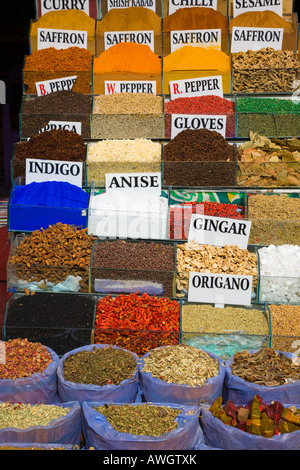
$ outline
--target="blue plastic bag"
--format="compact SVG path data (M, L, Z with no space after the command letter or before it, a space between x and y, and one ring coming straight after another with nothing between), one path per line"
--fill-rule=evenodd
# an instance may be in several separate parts
M204 442L202 430L199 423L199 419L200 407L195 407L165 403L152 403L149 405L162 406L168 406L182 409L182 413L174 420L178 422L178 428L158 437L154 436L134 435L127 433L122 433L117 431L110 425L105 416L92 408L106 404L103 402L84 402L82 405L82 424L83 434L87 447L93 447L97 450L189 450L197 448ZM147 405L147 403L131 403L130 406L140 406ZM116 405L123 403L112 403Z
M201 400L209 404L213 403L218 396L222 395L223 387L225 376L225 371L223 361L213 353L205 351L208 355L219 362L219 373L217 376L210 378L201 386L193 387L186 385L172 383L168 383L162 380L152 376L152 374L148 372L143 372L144 362L145 358L149 355L151 351L149 351L139 360L139 366L141 389L146 401L153 402L164 402L190 405L197 406Z
M14 380L10 379L0 379L0 401L4 402L8 401L14 403L18 402L34 404L38 403L49 404L54 403L57 397L57 369L59 362L59 356L50 348L46 347L52 358L52 362L47 367L44 372L36 373L29 377L19 378Z
M226 425L219 419L213 416L208 407L202 406L200 414L200 422L204 436L205 444L211 447L226 450L300 450L300 431L278 435L271 438L265 438L261 436L253 435L239 429ZM291 405L283 405L287 407Z
M63 368L64 361L71 355L75 354L82 351L91 351L96 348L108 348L123 349L116 346L103 344L94 344L81 347L68 352L62 357L57 368L58 390L58 396L62 402L75 400L81 403L85 401L106 401L106 400L122 402L134 402L139 391L139 384L138 357L134 352L128 351L134 358L136 362L136 369L130 379L123 380L119 385L111 384L102 386L90 384L84 384L71 382L64 379Z
M8 443L6 442L15 443L52 443L50 444L60 443L66 445L71 444L80 446L81 430L81 405L77 402L67 402L56 406L70 407L70 410L67 415L58 418L54 420L47 426L32 426L26 429L10 428L4 428L0 429L0 443Z
M289 403L300 404L300 380L294 383L288 383L284 385L274 386L264 386L249 382L247 382L240 377L233 375L231 371L231 366L234 360L234 355L225 362L225 378L223 396L224 402L229 399L236 403L247 403L251 401L254 395L258 394L264 402L270 402L275 399L283 403ZM292 353L282 352L283 355L287 357L296 359L297 356ZM256 351L249 351L251 355ZM276 351L279 355L280 351Z

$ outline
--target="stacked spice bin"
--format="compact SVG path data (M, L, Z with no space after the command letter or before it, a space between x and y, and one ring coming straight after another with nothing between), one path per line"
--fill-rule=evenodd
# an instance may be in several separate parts
M61 287L61 282L57 282L57 276L61 270L61 267L64 272L67 267L68 274L72 280L76 279L76 285L82 293L88 293L87 298L93 299L98 298L96 314L95 313L94 333L94 338L91 339L91 343L94 342L101 345L107 343L116 345L126 349L134 349L139 352L139 356L149 353L158 346L169 344L177 345L179 341L187 344L190 340L192 345L196 337L197 342L197 349L206 349L210 351L210 356L213 357L213 349L218 352L217 357L222 356L224 360L229 350L227 342L227 348L224 347L224 352L222 349L222 344L218 344L217 339L225 339L226 334L224 331L224 326L220 325L220 329L216 331L212 329L217 326L210 321L209 320L209 308L212 308L212 316L214 320L216 320L215 316L223 313L224 317L228 320L227 327L230 325L233 319L233 335L227 333L227 339L233 348L231 351L236 351L236 347L239 351L241 348L250 349L258 349L269 344L270 338L272 339L272 331L270 327L272 327L272 322L270 322L270 313L272 310L273 305L265 305L265 301L259 302L253 302L252 300L260 300L261 293L260 289L263 285L260 283L259 270L260 267L258 261L263 259L263 252L259 257L259 245L268 245L271 240L266 240L266 236L262 242L258 243L258 236L252 231L251 236L253 241L246 251L242 251L241 249L232 249L216 247L206 244L203 245L203 249L207 251L208 255L204 257L206 261L212 257L215 256L214 260L218 265L221 257L228 264L237 268L239 264L245 268L249 263L250 270L245 272L253 277L254 294L251 300L251 306L246 307L242 305L240 310L239 306L219 309L212 305L202 304L198 302L188 302L187 298L188 296L188 291L186 288L186 275L188 275L187 268L187 262L183 268L178 269L178 264L180 260L179 252L186 246L189 223L185 220L185 225L178 232L178 216L176 220L176 215L181 214L181 216L184 210L185 216L188 215L188 220L190 220L191 212L195 210L193 213L197 213L201 215L209 214L224 217L224 214L231 219L234 219L238 223L237 221L241 221L241 212L245 218L253 221L260 220L260 215L255 214L251 214L249 201L252 200L248 196L248 191L243 188L247 185L241 185L241 189L237 186L235 178L236 173L231 169L236 168L236 162L232 160L227 161L230 154L232 154L232 141L228 140L235 137L235 135L228 135L232 132L232 128L228 126L227 131L221 141L219 136L214 136L216 140L220 141L220 145L219 149L224 148L228 153L224 159L216 162L208 160L204 162L200 162L201 169L206 168L206 173L208 173L212 163L216 163L214 171L210 174L210 178L205 178L201 180L197 180L196 184L178 184L178 180L175 180L169 183L171 188L164 188L164 190L160 196L167 194L168 205L170 212L169 216L170 232L168 235L169 240L165 240L162 243L161 236L154 244L149 240L149 236L141 237L146 239L141 241L137 240L133 240L129 239L134 237L127 236L125 240L121 240L115 239L112 232L108 235L109 240L101 240L101 237L93 243L91 248L91 238L86 239L81 232L80 236L87 242L90 252L84 253L88 256L81 256L82 253L79 252L77 261L79 266L69 264L66 267L67 261L67 257L63 256L63 252L59 253L56 253L58 260L60 260L61 264L57 263L55 267L51 266L51 262L46 264L43 268L39 270L44 272L33 273L37 275L37 279L32 279L30 266L26 265L31 263L31 257L24 263L28 254L28 249L33 248L36 241L33 237L27 237L28 245L24 246L25 250L21 253L18 254L14 260L15 264L14 273L22 273L24 276L24 268L27 269L27 278L24 283L21 282L18 289L23 290L25 289L26 294L34 291L32 284L37 281L38 283L43 285L43 288L47 287L46 282L50 280L54 285L54 294L52 294L54 299L58 296L63 301L65 286ZM145 91L145 87L138 90L132 90L134 89L127 84L133 79L137 80L141 78L138 74L136 70L129 69L123 70L121 74L116 75L114 70L105 69L104 65L109 64L109 59L106 64L105 61L100 64L104 67L104 74L100 77L96 77L93 74L93 81L91 82L94 86L95 82L99 87L95 93L94 87L92 91L94 95L100 94L98 99L105 101L105 100L114 99L114 95L110 95L106 96L105 82L116 82L120 78L124 81L127 87L126 90L135 91ZM134 139L138 136L130 133L136 131L133 128L132 123L127 127L127 131L123 135L117 134L118 135L109 136L109 132L113 129L118 131L121 129L116 129L115 123L118 122L118 116L121 112L114 112L111 116L107 113L103 113L98 113L100 118L100 126L98 123L98 128L101 131L103 123L108 119L108 127L105 131L105 135L101 135L94 134L92 137L97 140L99 139L100 143L111 137L116 140L114 141L125 139ZM166 136L163 133L155 136L146 134L149 129L153 130L151 122L155 123L159 122L158 127L160 127L160 132L163 128L162 124L162 115L159 120L157 113L147 112L145 118L149 119L144 127L138 129L142 133L137 137L163 141L164 151L170 142L171 146L176 147L176 142L172 141L171 135ZM220 369L224 371L223 367L218 368L218 360L215 366L215 377L210 377L205 386L200 388L204 395L201 398L205 400L207 403L215 398L217 399L219 394L221 394L219 386L223 384L224 374L220 373ZM149 401L157 401L157 398L165 385L164 381L160 377L158 382L153 381L153 387L151 384L152 379L148 384L148 388L146 388L147 380L149 381L149 372L147 376L146 368L140 369L141 377L143 377L141 384L145 387L143 391L145 398ZM154 75L151 75L153 71L149 71L149 75L147 77L147 71L142 70L142 78L146 78L149 82L155 82L155 86L151 83L152 86L151 91L155 90L155 98L158 97L161 84L164 88L164 76L162 76L162 82L160 84L157 69L154 70ZM192 400L192 397L187 395L184 397L182 388L178 386L178 390L171 393L171 388L168 389L169 402L175 400L175 403L180 403L180 400L183 400L184 404L190 404ZM297 225L294 220L288 222L283 224L280 220L276 223L276 227L283 230L285 234L289 233L292 237L297 230ZM232 109L231 106L233 102L235 104L236 94L230 95L226 93L223 99L222 95L219 100L215 100L217 104L222 103L226 109ZM72 239L71 233L59 225L54 227L49 227L49 231L45 234L50 238L54 238L55 232L57 236L61 228L60 237L64 237L65 233L68 233L70 238ZM199 308L201 312L201 321L199 325L193 322L191 327L191 323L186 323L187 320L192 320L192 314L187 310L191 307L195 307L195 309ZM127 301L130 306L135 305L134 313L131 318L121 319L119 312L125 305L125 309ZM88 409L94 405L84 406L85 425L85 431L89 430L90 426L87 419L95 419L95 410ZM21 314L21 320L19 324L14 323L14 322L6 325L8 329L16 328L16 334L26 327L24 324ZM219 180L217 183L217 178L220 172L221 167L223 172L227 166L229 170L229 176L225 183ZM112 158L104 158L104 162L100 162L104 168L104 176L106 173L108 167L111 171L111 163L114 163ZM225 70L223 75L225 87L224 86L224 91L232 91L228 87L229 82L228 79L228 69L226 65ZM200 437L196 434L199 433L199 426L195 428L195 421L198 421L198 415L199 410L193 410L192 414L196 419L194 419L193 427L196 437ZM201 78L209 76L215 71L213 67L209 67L202 71ZM34 303L35 297L34 295L23 295L23 300L21 295L21 301L26 300L28 302ZM206 136L212 147L215 139L209 140L213 135L209 132L202 132L198 135ZM100 196L104 192L102 187L96 189L92 188L88 190L91 191L94 198L96 195L96 190L98 191ZM174 78L183 77L188 78L189 71L184 70L184 74L180 75L174 74ZM37 299L42 299L46 300L45 293L37 293ZM187 443L177 443L175 448L181 448L182 444L188 446L182 448L186 449L189 448ZM188 141L190 135L192 141L192 134L184 132L182 135L186 136L186 141ZM195 335L192 331L196 328L204 328L203 334L197 330ZM207 364L209 360L207 356L203 356L200 360ZM261 185L256 185L255 182L251 186L251 191L256 192L256 187ZM140 296L136 295L136 289L146 291ZM157 316L158 311L163 312L163 317L157 322L158 314ZM203 436L201 434L200 439L200 448L204 448L205 445L202 440ZM224 2L218 1L218 10L224 7ZM183 163L182 172L184 172L187 167L187 162L180 162L178 163ZM151 371L151 375L154 377L153 369L151 369L151 361L149 361L149 367L148 371ZM203 111L199 111L199 109L195 108L195 115L203 114ZM66 333L64 329L69 327L63 324L62 327L62 336ZM116 443L111 443L112 447L114 445L119 449L121 445L120 442ZM123 43L122 47L116 48L123 51L128 48ZM275 313L273 313L274 324L278 323L278 317L276 318ZM214 391L209 387L208 383L215 383ZM226 54L226 42L222 37L222 43L223 49L225 43L225 56ZM286 303L283 307L286 316L288 312L288 310ZM148 363L145 356L142 363L144 367ZM125 162L123 169L124 172L128 171L128 167ZM89 183L94 183L95 177L93 176L89 179ZM119 28L114 29L113 31L120 31L122 23L120 20ZM74 297L74 303L77 295L71 294L70 302ZM44 236L44 230L40 236L40 234L34 235L38 238ZM198 77L199 71L198 69L195 75L191 76L191 78ZM104 180L103 178L95 182L103 184ZM77 251L76 244L69 249ZM81 329L81 325L80 324L76 329L77 334ZM97 37L101 36L100 29L97 29ZM169 448L173 448L174 443L169 442ZM231 149L226 144L226 138L230 143ZM291 253L291 258L295 257L298 253ZM194 165L200 163L192 160L192 166ZM153 389L151 394L151 388L157 388L153 396ZM209 267L206 262L204 267L206 271ZM128 119L129 116L124 115L124 122ZM294 237L292 244L298 245ZM49 260L54 259L48 251L49 256ZM155 355L152 364L155 369ZM211 114L211 110L206 109L207 114ZM189 255L193 256L193 250L188 250L190 251ZM237 325L237 315L241 323ZM179 66L179 72L182 72L183 67ZM126 445L128 445L133 447L133 441ZM93 114L92 116L91 122L93 130ZM217 203L214 205L208 203L213 201ZM45 343L49 342L49 337L47 340L45 335ZM287 343L283 350L287 352ZM164 2L164 6L165 8L169 2ZM162 329L162 319L164 322L164 329ZM177 147L180 149L180 138ZM155 298L150 298L149 295L155 295ZM167 98L166 103L173 100ZM232 114L229 110L227 118ZM215 443L210 447L218 447ZM207 323L203 322L205 318L208 319ZM68 342L67 348L72 349ZM100 5L103 7L103 11L105 11L105 5ZM120 51L115 57L120 57ZM158 172L160 167L154 167ZM199 395L196 400L198 405L199 400ZM163 170L162 172L164 175L165 166L163 166ZM85 91L83 92L89 94L91 91ZM70 289L71 282L66 289ZM288 325L286 325L286 332L288 332ZM156 60L159 59L159 54L157 54ZM174 170L169 173L173 176ZM180 174L180 170L177 174L177 179ZM156 355L159 359L159 350ZM164 92L165 90L163 87L163 94L169 94ZM288 194L288 197L295 195L293 194ZM195 254L199 251L197 246ZM178 303L180 298L182 298L182 302ZM93 71L97 73L97 70L93 68ZM172 164L177 163L175 159L175 162L171 161ZM258 194L260 194L261 190L257 190ZM238 203L237 207L235 207L234 203ZM11 306L9 304L8 309L8 313ZM278 283L282 284L281 278ZM167 84L169 79L171 77L167 77ZM93 96L94 100L94 104L95 106L95 96ZM119 98L122 102L123 96ZM94 441L98 444L96 437ZM203 98L204 106L206 101ZM188 204L193 201L195 204ZM156 38L156 48L157 46L157 36ZM197 51L193 51L198 56ZM134 171L131 167L129 171ZM286 277L284 273L281 277ZM12 280L12 275L8 277ZM83 340L88 342L88 338ZM182 352L184 355L184 349L182 348ZM165 121L166 123L167 116L165 116ZM197 212L197 207L198 205L199 212ZM277 237L276 242L280 241ZM271 264L268 260L267 265ZM175 299L170 298L174 295ZM283 135L282 137L287 137L289 136ZM222 100L227 97L226 101ZM298 200L295 196L293 199ZM190 350L187 349L188 355ZM92 63L96 63L94 59ZM122 128L122 124L118 127ZM295 132L295 136L299 134ZM194 174L192 170L190 174ZM221 200L224 204L220 204ZM107 234L103 238L107 238ZM116 256L112 256L113 252ZM18 274L16 277L18 282ZM265 273L263 277L267 277ZM164 297L168 294L168 298ZM10 318L8 314L6 318ZM183 360L187 360L186 356ZM110 54L105 54L106 57ZM150 170L153 171L153 166ZM108 215L111 216L111 211ZM242 329L242 334L239 333ZM118 169L120 171L120 164ZM32 240L33 245L30 244ZM269 302L270 298L266 300ZM151 325L150 329L149 331L149 325ZM51 330L50 332L50 339L51 337ZM274 392L276 395L276 388ZM48 121L44 124L47 125ZM89 330L90 326L86 329ZM29 332L30 328L26 331ZM166 70L164 71L168 72L170 71ZM292 186L298 186L297 184ZM171 226L173 229L171 232ZM10 269L13 266L9 266ZM97 295L101 293L103 295ZM37 325L31 325L35 327ZM175 354L175 348L174 350L174 356ZM196 362L199 359L195 359ZM216 384L218 381L218 387ZM104 411L102 408L102 414ZM294 444L298 447L298 444ZM164 164L167 162L163 161ZM263 183L261 186L264 187ZM228 125L229 118L227 122ZM217 396L214 395L215 392ZM193 444L195 447L195 442ZM244 318L245 324L243 321ZM291 314L293 316L292 311Z

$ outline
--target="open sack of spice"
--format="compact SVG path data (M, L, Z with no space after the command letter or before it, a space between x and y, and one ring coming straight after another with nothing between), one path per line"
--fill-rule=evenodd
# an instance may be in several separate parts
M81 437L81 408L78 402L74 401L60 404L31 404L11 402L0 402L0 443L58 443L66 445L70 444L79 446Z
M258 394L253 396L248 402L238 403L230 400L224 401L221 396L209 407L204 405L201 409L200 422L203 431L205 443L210 446L220 448L226 450L299 450L300 446L299 432L300 430L300 410L293 404L285 404L278 400L276 393L271 400L263 400Z
M222 392L223 384L225 376L225 372L222 360L212 353L203 351L192 346L181 344L159 347L148 352L139 360L140 382L141 388L145 401L154 402L165 402L191 405L193 406L198 405L200 400L211 404Z
M56 373L59 362L59 357L54 351L38 342L31 342L26 339L16 338L1 342L0 354L1 358L0 367L0 401L7 402L19 402L35 404L38 403L54 403L57 399L57 384Z
M300 404L300 367L299 358L293 353L277 351L271 348L266 347L256 351L239 351L225 362L225 379L223 393L224 397L237 403L247 403L255 394L259 394L264 401L271 401L274 397L284 403Z
M83 402L82 407L82 427L86 445L97 450L163 450L170 449L183 450L200 449L204 446L203 435L199 422L200 407L165 403L129 403Z
M61 359L57 369L58 390L58 394L61 401L77 401L81 403L85 401L106 400L121 402L134 402L138 394L139 390L138 356L133 352L111 345L99 344L97 345L88 345L68 352Z

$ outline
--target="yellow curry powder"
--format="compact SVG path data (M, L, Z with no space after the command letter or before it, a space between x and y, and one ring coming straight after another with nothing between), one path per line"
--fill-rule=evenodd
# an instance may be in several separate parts
M73 9L65 10L51 11L45 14L35 21L31 21L30 28L30 35L31 51L35 51L37 48L37 42L38 28L53 29L76 31L87 31L88 43L87 49L93 54L95 54L95 38L96 20L92 18L83 11Z

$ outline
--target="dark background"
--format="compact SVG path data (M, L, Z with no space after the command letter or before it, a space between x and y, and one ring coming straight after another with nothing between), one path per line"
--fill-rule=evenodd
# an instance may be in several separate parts
M1 52L0 67L0 80L4 81L6 85L7 96L5 105L1 104L0 127L1 125L0 140L0 195L8 193L10 188L9 165L8 163L11 156L11 142L18 139L19 123L19 114L23 90L22 85L22 72L24 56L29 54L29 30L30 20L36 18L35 0L25 0L21 1L11 0L6 0L1 2L0 18L0 29L1 41L0 48ZM294 0L294 9L298 14L298 21L300 10L300 0Z

